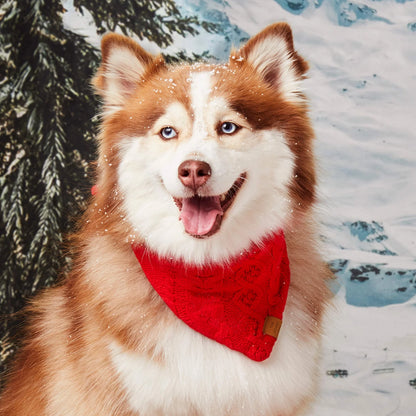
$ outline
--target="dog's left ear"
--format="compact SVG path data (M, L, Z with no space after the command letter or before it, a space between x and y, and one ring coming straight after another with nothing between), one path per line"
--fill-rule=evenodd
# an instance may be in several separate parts
M106 110L110 112L119 109L134 92L141 81L149 74L158 70L164 65L164 59L160 56L154 56L145 51L140 45L133 40L125 36L114 33L108 33L101 40L102 60L101 65L93 81L97 93L103 97Z
M283 22L268 26L261 32L252 38L237 52L231 54L231 61L235 60L244 62L247 62L258 71L264 80L282 93L286 99L298 101L302 98L301 90L299 84L308 69L308 64L294 49L292 32L288 24Z

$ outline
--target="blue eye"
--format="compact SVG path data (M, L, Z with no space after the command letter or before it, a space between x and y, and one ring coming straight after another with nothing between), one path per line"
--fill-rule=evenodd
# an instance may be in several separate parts
M163 139L168 140L172 139L176 137L177 137L177 133L175 129L169 126L162 128L159 134Z
M220 127L220 133L230 135L234 133L238 130L240 129L240 127L234 123L230 122L223 122Z

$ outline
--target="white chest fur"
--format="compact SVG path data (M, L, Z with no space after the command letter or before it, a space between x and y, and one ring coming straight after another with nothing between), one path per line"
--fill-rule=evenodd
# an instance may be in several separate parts
M270 358L260 363L252 361L243 355L206 338L194 331L178 320L175 326L167 329L154 354L163 357L164 363L157 362L133 352L124 351L118 343L112 343L110 347L113 362L124 386L132 409L143 415L151 416L156 415L182 416L186 415L217 416L258 416L295 415L294 410L306 399L313 394L315 387L314 379L318 350L318 341L311 338L309 342L297 341L296 336L290 325L284 325Z

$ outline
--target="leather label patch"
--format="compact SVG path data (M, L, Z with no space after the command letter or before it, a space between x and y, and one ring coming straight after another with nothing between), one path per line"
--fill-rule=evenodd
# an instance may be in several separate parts
M264 323L263 332L264 335L269 335L277 339L282 324L282 320L278 318L271 316L267 316Z

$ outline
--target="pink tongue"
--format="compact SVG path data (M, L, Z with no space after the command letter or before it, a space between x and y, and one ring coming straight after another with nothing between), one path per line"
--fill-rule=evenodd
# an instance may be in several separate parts
M221 207L219 196L207 197L201 197L195 196L191 198L184 198L182 201L182 207L179 219L183 221L186 232L192 235L202 236L208 234L213 227L216 221L217 215L222 215L223 211Z

